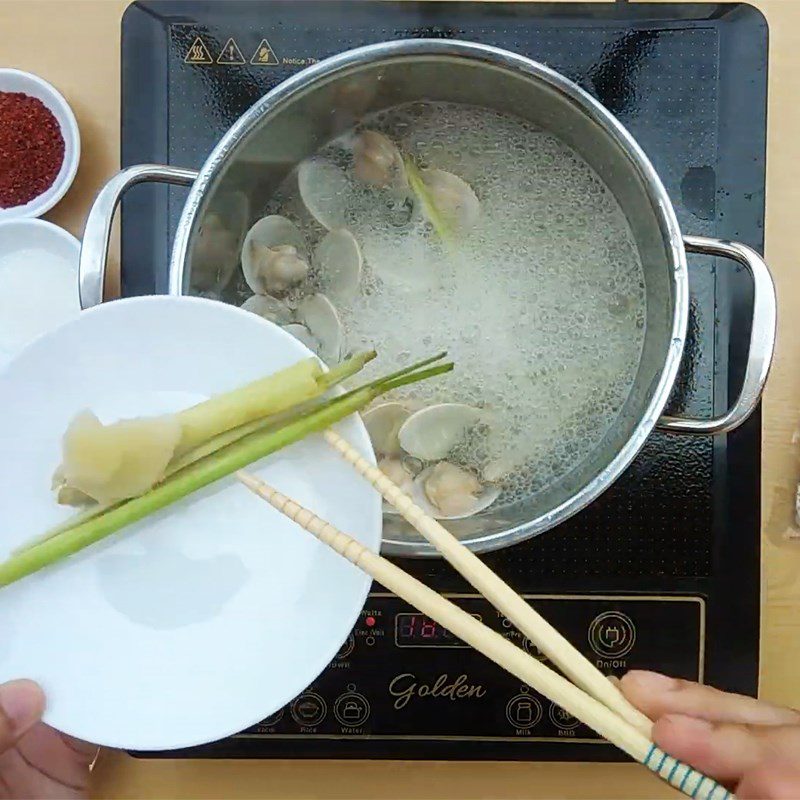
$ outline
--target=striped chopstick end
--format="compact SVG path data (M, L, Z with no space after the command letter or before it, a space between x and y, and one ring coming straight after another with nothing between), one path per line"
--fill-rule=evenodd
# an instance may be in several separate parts
M666 753L655 745L652 745L646 757L642 763L662 779L686 795L697 800L736 800L734 795L720 784Z

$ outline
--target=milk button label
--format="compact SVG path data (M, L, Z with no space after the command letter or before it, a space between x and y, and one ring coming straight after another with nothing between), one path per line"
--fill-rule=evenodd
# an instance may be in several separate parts
M519 729L528 729L533 727L541 720L542 714L542 706L536 698L524 693L512 697L507 704L506 709L506 716L511 725Z

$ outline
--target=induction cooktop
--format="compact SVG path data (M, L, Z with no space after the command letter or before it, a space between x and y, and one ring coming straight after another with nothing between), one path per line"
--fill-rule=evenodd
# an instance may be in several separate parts
M200 1L140 0L127 9L122 28L122 157L125 166L148 161L198 169L224 131L258 98L305 66L340 51L372 42L412 37L458 38L496 45L528 56L560 71L600 99L638 139L662 177L685 233L736 239L763 249L768 31L764 19L747 4L394 2L387 0ZM647 667L752 695L757 690L760 580L760 412L734 433L716 437L653 434L637 459L618 482L587 509L548 533L485 557L486 561L609 675ZM271 717L229 739L184 753L193 757L287 757L610 760L623 757L571 717L469 649L377 585L357 625L333 662L311 687ZM723 412L741 384L749 336L752 293L747 275L728 263L691 256L691 323L682 372L670 403L671 413L705 416ZM166 292L168 255L186 192L175 187L139 186L124 198L122 214L122 286L125 295ZM402 566L535 654L535 649L440 560L400 559Z

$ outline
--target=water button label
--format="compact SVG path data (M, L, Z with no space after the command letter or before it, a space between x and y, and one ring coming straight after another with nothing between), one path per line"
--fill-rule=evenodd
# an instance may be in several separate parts
M338 697L334 704L333 709L334 715L341 725L350 728L357 728L361 726L366 722L370 715L371 709L366 697L354 691L348 691Z
M636 637L636 629L631 619L625 614L615 611L610 611L599 615L591 623L588 634L589 643L592 649L597 655L607 658L622 658L630 652L634 645Z

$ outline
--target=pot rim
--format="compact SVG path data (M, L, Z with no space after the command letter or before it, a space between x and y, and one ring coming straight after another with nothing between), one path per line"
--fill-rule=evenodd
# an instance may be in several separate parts
M169 295L182 295L188 247L194 220L208 188L234 148L249 133L265 114L307 88L310 83L365 64L417 56L461 57L520 74L543 82L570 100L600 126L628 157L642 180L657 218L672 271L670 278L675 293L671 339L663 368L649 404L629 439L602 471L579 491L558 506L534 519L496 533L466 537L461 541L475 552L487 552L516 544L554 527L580 511L599 497L629 466L652 432L667 403L680 367L688 321L689 300L686 255L681 232L671 201L658 174L639 144L621 123L593 96L559 73L529 58L495 47L462 40L425 39L421 38L377 43L342 52L304 69L263 96L228 130L208 157L190 191L179 221L170 264ZM384 539L382 549L386 554L402 556L439 556L429 542Z

